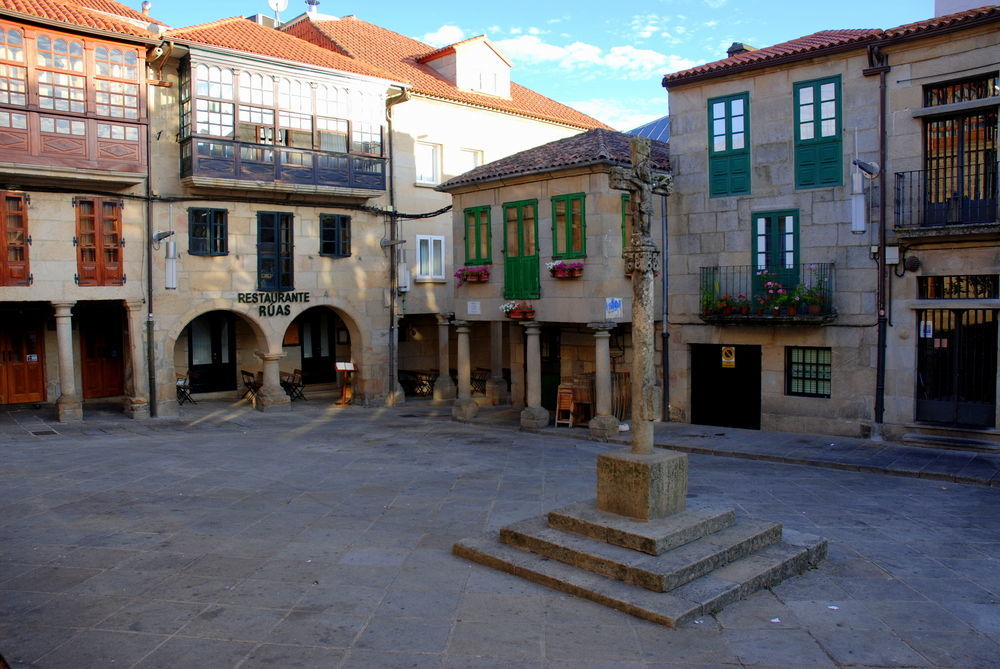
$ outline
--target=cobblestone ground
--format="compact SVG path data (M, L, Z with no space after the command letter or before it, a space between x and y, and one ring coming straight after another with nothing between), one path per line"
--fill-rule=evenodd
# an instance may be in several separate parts
M184 410L182 420L95 420L56 428L27 414L0 416L0 651L16 668L155 667L616 667L997 667L1000 658L1000 489L985 487L692 454L690 492L699 499L727 500L740 514L772 520L831 540L829 558L821 567L673 631L452 557L451 543L594 495L594 456L610 447L592 442L451 422L445 409L369 409L295 405L291 414L260 414L220 403Z

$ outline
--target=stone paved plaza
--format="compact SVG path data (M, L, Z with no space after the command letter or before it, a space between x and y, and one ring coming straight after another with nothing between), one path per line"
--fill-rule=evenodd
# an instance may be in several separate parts
M595 456L611 447L586 439L520 432L500 426L451 422L448 408L413 404L392 409L336 408L311 400L284 414L262 414L221 402L183 408L181 420L130 421L107 413L73 426L54 424L32 410L0 414L0 649L15 668L156 667L581 667L995 667L1000 665L1000 490L994 487L703 455L690 455L690 495L731 504L740 515L782 521L788 528L828 537L830 556L819 568L674 631L453 557L449 550L456 539L494 531L503 525L594 496Z

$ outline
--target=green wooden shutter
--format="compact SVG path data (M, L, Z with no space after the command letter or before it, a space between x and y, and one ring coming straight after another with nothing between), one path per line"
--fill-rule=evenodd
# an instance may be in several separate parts
M810 188L843 185L840 78L836 77L796 83L793 88L795 123L795 182L797 188Z
M531 299L540 297L539 256L537 242L537 200L504 203L504 298L509 299Z
M709 163L709 193L711 197L717 197L749 193L751 188L750 171L750 113L748 92L735 95L709 99L707 108L708 120Z

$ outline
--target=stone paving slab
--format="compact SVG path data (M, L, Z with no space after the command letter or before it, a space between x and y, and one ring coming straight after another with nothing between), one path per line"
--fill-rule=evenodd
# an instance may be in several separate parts
M1000 505L996 488L937 480L692 454L688 500L734 507L737 517L772 520L829 539L829 556L822 566L671 630L456 558L448 553L453 542L593 497L596 454L621 446L595 443L574 428L527 433L489 424L454 424L446 406L412 403L393 409L330 406L311 397L282 414L261 414L236 401L182 406L180 418L138 421L88 408L82 425L59 424L30 410L0 413L0 651L16 669L66 667L394 667L689 667L850 666L993 667L1000 656ZM724 450L727 440L747 441L739 431L672 426L678 442ZM843 441L817 435L749 435L778 441L792 453ZM988 453L962 466L989 473Z

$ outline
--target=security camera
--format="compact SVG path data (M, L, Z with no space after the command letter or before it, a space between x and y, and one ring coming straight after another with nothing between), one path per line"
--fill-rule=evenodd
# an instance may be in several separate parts
M171 231L156 231L152 238L153 243L158 243L170 236L174 235L176 231L169 230Z
M877 163L870 163L856 159L851 162L856 166L869 178L875 178L880 172L880 168Z

